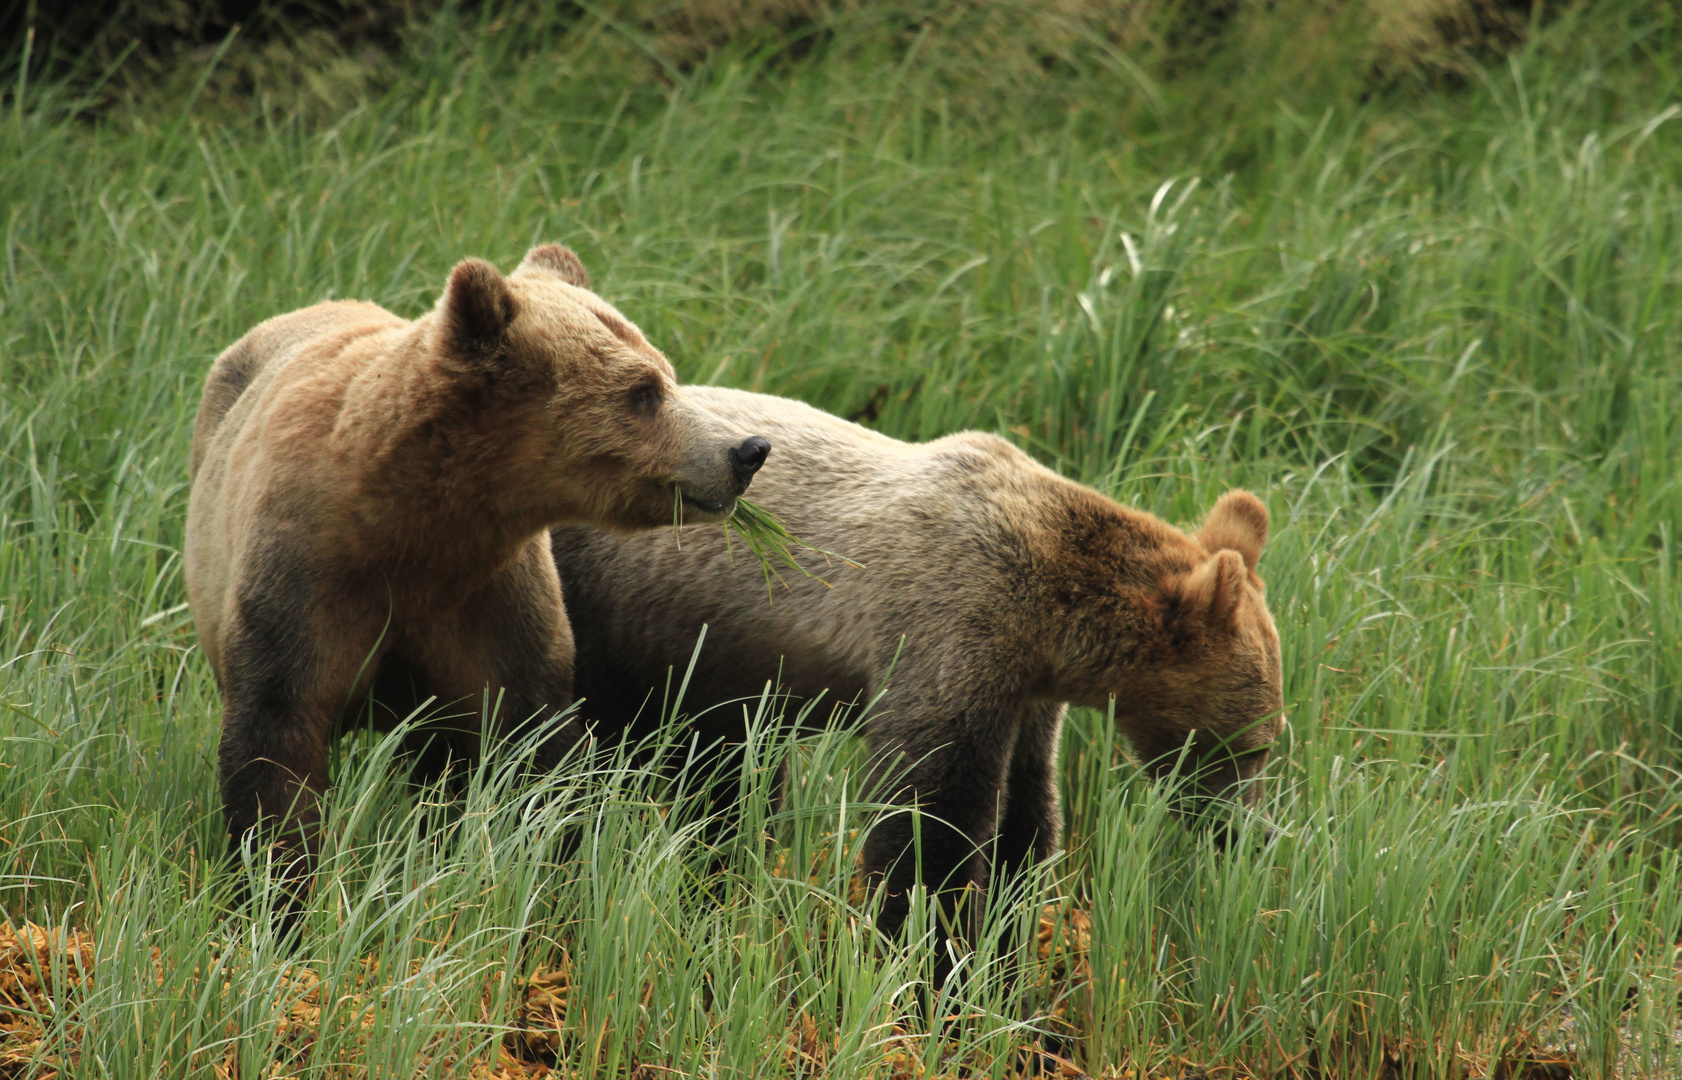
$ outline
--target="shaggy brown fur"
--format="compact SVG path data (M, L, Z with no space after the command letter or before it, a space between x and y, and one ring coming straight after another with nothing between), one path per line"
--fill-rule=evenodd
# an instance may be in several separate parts
M1058 476L998 437L966 432L923 445L908 445L786 399L722 389L696 388L710 409L775 441L778 455L756 481L755 500L785 520L794 535L863 564L822 568L823 581L792 576L768 603L754 560L729 554L716 530L613 536L585 528L558 529L553 544L578 636L577 685L585 715L608 732L651 722L669 666L684 670L704 623L709 628L687 699L702 744L741 741L743 706L774 682L803 700L825 692L845 703L880 698L863 723L873 751L897 762L893 788L946 824L922 820L922 875L933 884L985 886L988 851L1003 869L1055 852L1060 826L1055 764L1065 702L1109 708L1140 757L1163 771L1187 754L1198 797L1255 799L1257 774L1277 731L1281 708L1280 644L1255 571L1267 535L1268 513L1255 496L1236 490L1220 498L1200 530L1190 535ZM867 843L866 869L889 884L888 926L904 917L907 892L918 872L907 859L911 824L903 814L880 826Z
M367 302L330 302L268 320L228 349L211 368L196 425L185 553L186 582L200 640L224 693L220 782L232 849L263 819L288 818L282 841L312 854L330 738L343 719L392 724L433 697L446 714L411 747L420 779L436 775L451 756L471 760L478 752L483 695L503 693L493 730L504 736L528 721L547 725L536 764L552 764L575 736L573 725L548 722L572 702L573 645L546 529L577 520L626 530L671 523L678 496L690 518L719 519L731 509L767 450L762 439L747 439L677 386L670 365L627 319L592 292L577 256L560 246L534 248L511 277L476 258L457 264L435 309L412 323Z

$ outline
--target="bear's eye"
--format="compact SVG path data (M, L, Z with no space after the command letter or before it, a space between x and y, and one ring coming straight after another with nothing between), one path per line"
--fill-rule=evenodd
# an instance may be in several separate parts
M650 415L657 409L660 402L660 393L657 385L651 383L641 385L631 391L630 397L633 408L639 412Z

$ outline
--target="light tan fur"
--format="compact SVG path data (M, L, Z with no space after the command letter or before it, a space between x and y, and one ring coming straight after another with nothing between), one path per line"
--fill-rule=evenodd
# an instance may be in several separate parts
M902 443L791 400L724 389L695 389L708 408L772 439L778 453L756 480L754 497L804 540L858 561L860 570L804 556L823 580L788 574L769 600L753 559L728 553L717 529L615 536L584 528L557 529L554 546L579 641L577 684L586 716L607 731L649 722L669 667L684 671L704 623L708 630L685 704L704 741L740 739L743 706L771 682L795 696L863 703L881 694L864 727L875 752L907 762L900 784L959 832L943 854L927 826L923 834L924 868L951 882L986 883L981 853L992 844L1001 863L1022 863L1056 849L1058 822L1054 764L1065 702L1109 708L1141 758L1166 771L1184 754L1201 796L1255 799L1255 776L1278 729L1281 707L1279 640L1255 569L1267 537L1267 510L1249 492L1228 492L1198 531L1187 533L1055 474L997 436L966 432L921 445ZM901 864L908 837L878 832L865 856L873 873ZM909 868L889 880L903 889Z
M679 496L690 520L720 519L752 475L733 454L745 436L678 387L671 367L629 320L591 291L577 256L554 245L538 248L508 277L479 259L456 266L434 310L411 322L366 302L329 302L266 321L227 350L212 367L196 426L185 552L186 584L200 639L224 693L222 784L232 843L262 819L289 815L309 847L331 732L375 688L374 720L399 718L429 697L475 715L483 693L505 693L503 723L546 717L571 704L572 643L546 529L576 520L623 530L670 524ZM478 720L447 726L416 755L426 771L477 751ZM539 760L552 760L572 735L556 727Z

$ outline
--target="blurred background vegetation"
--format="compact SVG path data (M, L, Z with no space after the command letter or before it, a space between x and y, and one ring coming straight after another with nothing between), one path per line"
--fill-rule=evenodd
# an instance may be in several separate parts
M689 71L721 48L768 49L793 58L842 40L868 38L900 55L929 34L938 35L949 76L1030 91L1060 70L1066 75L1117 59L1156 80L1217 73L1231 87L1240 72L1246 89L1363 96L1400 86L1462 86L1477 65L1499 60L1568 5L1561 0L1072 0L965 2L936 0L866 3L855 0L603 0L593 3L503 4L492 11L479 0L74 0L58 4L11 0L0 20L5 38L20 43L32 33L35 69L47 77L117 73L104 87L109 98L139 93L163 74L220 54L220 84L249 92L278 77L337 74L343 94L391 78L390 64L416 32L446 10L467 21L478 15L565 32L600 19L635 43L621 62L641 52L654 70ZM1262 86L1250 81L1267 69Z

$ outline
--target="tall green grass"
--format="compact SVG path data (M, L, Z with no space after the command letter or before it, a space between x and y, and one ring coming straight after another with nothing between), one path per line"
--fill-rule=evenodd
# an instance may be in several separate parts
M234 94L202 66L156 93L89 114L66 86L33 85L12 96L0 131L0 902L7 920L90 931L92 971L17 1058L20 1075L191 1076L278 1066L277 1075L461 1075L510 1047L588 1075L1013 1075L1033 1044L1089 1069L1336 1077L1521 1075L1524 1061L1570 1056L1580 1076L1675 1075L1682 785L1682 489L1682 122L1676 17L1664 6L1621 2L1568 13L1461 90L1342 95L1337 79L1293 88L1278 56L1168 78L1105 52L992 86L961 40L844 26L817 44L728 48L691 70L661 64L604 18L544 26L440 19L417 32L354 106L326 112L307 90L265 84ZM849 877L873 805L844 734L789 741L765 701L742 798L749 826L720 858L675 779L604 748L537 791L488 768L457 807L411 797L390 767L391 742L347 742L335 775L328 851L298 952L286 954L261 919L228 918L214 779L217 697L184 611L179 559L190 421L208 362L256 320L330 296L360 296L417 315L466 253L512 264L533 241L565 239L687 379L789 394L911 440L969 427L997 430L1066 473L1174 520L1193 521L1229 485L1261 492L1276 520L1263 568L1283 640L1289 722L1260 829L1223 853L1182 829L1097 715L1076 713L1064 742L1069 854L1032 886L995 899L967 982L931 989L928 913L905 949L877 942ZM1028 953L1040 897L1091 915L1086 959L1054 973ZM789 796L773 814L769 779L792 754Z

